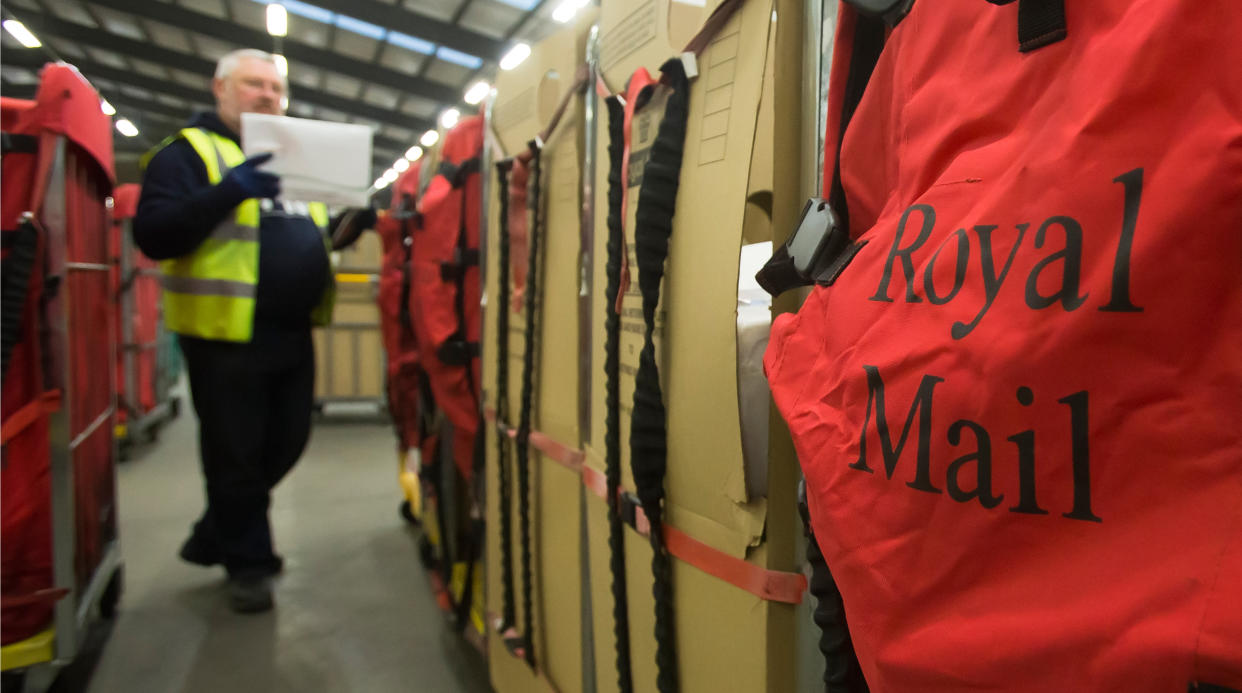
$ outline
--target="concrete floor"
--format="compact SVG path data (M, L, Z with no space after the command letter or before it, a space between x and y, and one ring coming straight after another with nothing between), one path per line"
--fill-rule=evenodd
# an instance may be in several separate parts
M58 688L96 693L409 692L490 691L484 659L447 629L416 555L415 532L398 517L399 495L391 429L382 424L317 421L308 452L276 491L271 514L277 549L286 559L285 574L276 582L276 610L262 615L236 615L227 608L223 571L184 564L175 553L202 507L202 488L197 459L196 422L188 406L178 421L162 431L159 442L120 465L118 477L125 588L118 617L101 647L88 680Z

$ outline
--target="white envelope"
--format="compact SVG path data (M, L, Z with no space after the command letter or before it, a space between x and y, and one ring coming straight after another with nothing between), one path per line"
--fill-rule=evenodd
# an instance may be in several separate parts
M244 112L241 116L241 137L243 150L247 157L270 151L275 156L259 168L281 176L281 198L289 200L314 201L346 206L367 206L369 199L368 191L371 183L372 131L368 126Z

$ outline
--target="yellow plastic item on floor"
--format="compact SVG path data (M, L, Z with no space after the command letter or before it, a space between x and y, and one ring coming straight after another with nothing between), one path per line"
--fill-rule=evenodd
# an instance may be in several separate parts
M55 627L50 628L30 638L0 648L0 670L7 671L13 669L18 669L52 661L54 657Z

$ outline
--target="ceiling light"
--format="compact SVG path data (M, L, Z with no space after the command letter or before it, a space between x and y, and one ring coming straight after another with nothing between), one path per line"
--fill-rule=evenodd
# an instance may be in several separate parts
M395 181L399 175L397 171L391 168L386 170L382 176L383 179L390 183Z
M117 114L115 108L105 99L101 101L101 109L104 114L109 116Z
M139 132L135 125L130 120L123 118L119 118L115 123L117 130L123 135L127 137L133 137L138 136Z
M460 112L455 108L449 108L442 113L440 117L440 124L446 129L450 129L457 124L460 118Z
M3 20L3 28L6 30L24 46L28 48L36 48L42 45L40 41L19 21L14 19Z
M274 61L281 75L287 77L288 75L288 63L286 58L281 54L273 54Z
M524 43L518 43L501 58L499 65L502 70L512 70L524 61L530 55L531 49L529 45Z
M405 158L411 162L416 161L424 154L422 147L415 145L406 151Z
M410 161L404 158L400 158L393 164L393 169L400 173L404 172L409 169L410 165Z
M428 130L420 137L419 143L425 147L430 147L435 145L439 139L439 135L437 131L433 130Z
M552 19L559 23L566 23L571 20L578 10L587 5L589 0L563 0L552 13Z
M391 183L382 177L376 180L373 184L373 187L377 190L381 190L385 188Z
M288 19L286 8L280 4L273 3L266 6L266 20L268 33L273 36L277 36L282 37L287 35Z
M490 91L490 85L485 81L478 81L464 94L464 99L467 104L474 105L478 104L487 96Z

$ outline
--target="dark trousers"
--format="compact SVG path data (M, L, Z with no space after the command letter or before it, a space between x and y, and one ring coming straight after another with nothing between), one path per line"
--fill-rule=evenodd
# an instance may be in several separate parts
M206 491L206 509L194 528L194 540L218 555L231 577L278 572L282 563L274 552L268 516L271 490L297 462L309 438L315 371L310 329L284 329L258 326L252 342L239 344L181 336L180 342L189 378L192 399L200 426L200 451Z

